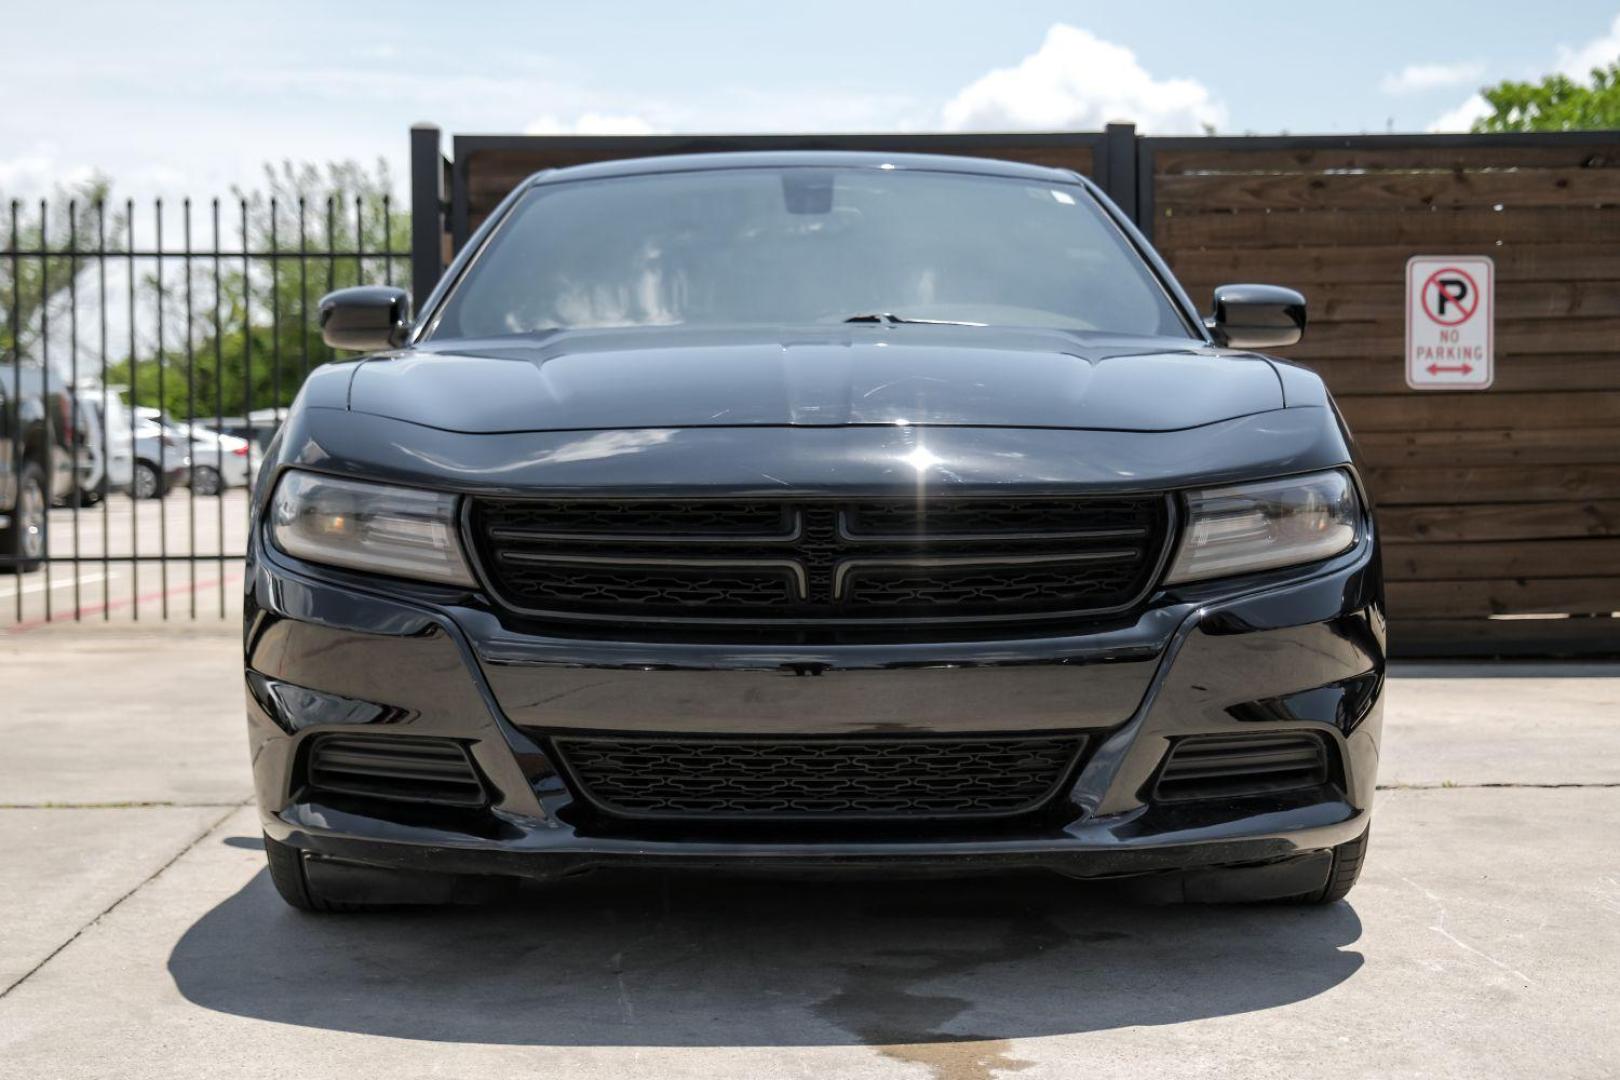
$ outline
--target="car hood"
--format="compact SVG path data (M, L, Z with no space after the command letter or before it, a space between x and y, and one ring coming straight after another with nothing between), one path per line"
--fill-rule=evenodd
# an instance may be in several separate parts
M476 433L739 426L945 425L1147 431L1181 430L1284 407L1282 386L1275 368L1262 357L1222 353L1181 339L1093 338L1069 333L907 325L898 327L817 329L774 334L644 330L559 333L533 340L439 344L365 362L357 367L349 392L349 409L452 431Z

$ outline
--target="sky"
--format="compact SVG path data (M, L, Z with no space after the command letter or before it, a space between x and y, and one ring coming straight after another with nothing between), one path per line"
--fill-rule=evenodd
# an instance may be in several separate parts
M1562 71L1581 77L1592 65L1620 56L1620 1L1417 3L1131 3L830 0L791 4L752 2L443 3L167 2L147 5L56 0L8 10L0 51L0 194L36 195L100 170L123 196L207 197L256 182L270 161L386 160L404 197L409 125L429 120L454 133L1093 130L1112 120L1130 120L1149 133L1331 133L1464 130L1480 111L1479 86Z

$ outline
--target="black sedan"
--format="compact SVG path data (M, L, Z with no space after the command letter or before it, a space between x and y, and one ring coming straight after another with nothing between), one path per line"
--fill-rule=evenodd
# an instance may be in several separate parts
M1336 901L1352 887L1365 854L1379 748L1385 656L1382 581L1372 512L1345 425L1316 374L1249 350L1291 345L1306 322L1302 297L1275 286L1223 286L1203 319L1143 238L1088 180L1065 171L956 157L776 152L645 159L550 171L526 181L483 223L414 320L401 290L359 287L325 297L320 317L329 343L372 355L320 368L302 389L259 474L250 549L245 644L251 754L273 882L287 902L310 911L476 899L505 884L621 865L945 873L1034 866L1079 878L1128 878L1153 899Z

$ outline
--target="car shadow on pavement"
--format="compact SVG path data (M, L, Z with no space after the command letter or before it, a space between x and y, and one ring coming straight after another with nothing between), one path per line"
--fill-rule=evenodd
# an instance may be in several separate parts
M315 1028L449 1042L591 1046L793 1046L866 1044L953 1076L978 1076L1006 1066L1004 1040L1184 1021L1270 1008L1321 994L1358 971L1360 923L1351 906L1144 907L1104 888L1039 875L937 880L831 879L791 880L612 871L526 889L514 900L495 907L370 915L308 916L285 907L262 872L186 930L169 957L169 971L187 1000L220 1012Z

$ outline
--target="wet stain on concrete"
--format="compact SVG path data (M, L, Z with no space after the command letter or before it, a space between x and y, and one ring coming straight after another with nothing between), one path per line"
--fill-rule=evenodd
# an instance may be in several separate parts
M951 1025L976 1004L970 998L928 991L924 985L991 965L1015 963L1078 941L1116 939L1130 935L1106 930L1067 932L1040 908L1001 896L988 897L971 892L910 897L905 904L883 903L870 904L862 914L870 918L904 920L914 927L918 920L933 920L930 933L900 935L909 947L876 951L866 960L844 964L841 989L813 1005L816 1013L891 1059L927 1066L935 1080L985 1080L1026 1069L1034 1063L1013 1056L1011 1041L994 1033L951 1030Z
M1022 1071L1032 1066L1032 1062L1010 1056L1011 1043L1007 1040L965 1040L958 1042L940 1042L906 1045L888 1045L878 1047L879 1052L890 1059L927 1066L936 1080L988 1080L1005 1073Z

